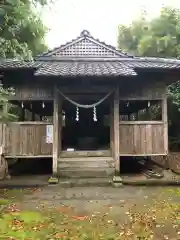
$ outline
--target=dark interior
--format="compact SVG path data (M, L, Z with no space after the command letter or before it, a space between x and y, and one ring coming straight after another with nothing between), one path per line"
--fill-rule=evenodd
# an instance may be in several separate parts
M93 116L93 108L86 109L82 108L79 108L79 118L78 122L76 118L77 117L76 112L76 107L74 106L65 105L64 109L65 115L65 125L62 131L62 146L63 150L67 150L67 148L72 148L75 150L99 150L97 149L104 150L110 148L110 127L104 122L105 118L109 113L109 110L106 105L101 105L96 108L96 115L97 121L94 121Z
M143 166L139 163L139 159L138 157L134 157L124 156L120 158L120 168L121 174L138 174L142 173L143 169Z
M48 158L40 159L35 158L33 159L19 159L15 162L9 162L9 171L12 176L27 175L51 175L52 173L52 158Z

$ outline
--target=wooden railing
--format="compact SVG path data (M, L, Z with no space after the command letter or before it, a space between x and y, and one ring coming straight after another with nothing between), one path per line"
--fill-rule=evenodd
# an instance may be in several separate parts
M164 134L164 125L163 121L121 121L120 124L120 155L123 156L138 156L165 155L166 153L165 149Z
M52 157L52 143L46 143L46 126L52 124L44 122L18 122L1 126L0 137L0 143L5 142L5 156L10 158L27 157L31 158L34 157L38 158L43 157ZM120 121L120 156L139 156L166 155L165 143L165 139L164 122L162 121ZM4 138L4 140L1 139Z
M46 126L51 124L50 123L42 122L15 122L9 124L5 126L5 156L10 157L30 157L28 158L35 157L51 157L52 155L52 143L46 143Z

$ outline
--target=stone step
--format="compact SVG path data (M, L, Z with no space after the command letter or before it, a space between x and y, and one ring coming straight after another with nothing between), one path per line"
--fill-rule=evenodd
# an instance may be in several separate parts
M114 162L113 158L109 157L89 157L87 158L59 158L58 163L58 167L62 169L69 168L78 168L76 167L83 168L100 168L98 167L104 168L102 167L114 168Z
M90 168L78 169L79 168L75 169L69 168L70 169L62 170L58 169L58 175L59 177L68 178L104 178L102 177L106 178L108 176L113 176L114 172L114 168L107 168L96 170L98 169L94 168L88 169Z
M72 158L76 157L74 158L85 157L111 157L112 155L110 150L99 150L95 151L63 151L60 153L60 157L64 158L68 158L72 157Z
M59 158L58 165L58 175L61 177L84 178L84 177L88 178L89 177L103 177L112 176L114 173L114 161L112 157L88 157L84 158Z

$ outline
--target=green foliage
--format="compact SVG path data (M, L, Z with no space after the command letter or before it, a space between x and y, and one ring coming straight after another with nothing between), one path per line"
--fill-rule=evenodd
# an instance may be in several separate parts
M180 10L175 8L167 7L162 8L159 16L149 21L143 16L139 19L135 21L129 26L120 25L118 29L118 47L123 49L132 54L139 56L162 57L176 58L180 58ZM178 82L170 86L168 90L168 94L170 95L176 105L180 108L180 82Z
M4 0L0 5L0 57L3 58L31 59L35 55L47 50L44 39L45 34L47 29L46 29L36 11L32 1L35 5L35 1L27 0ZM41 0L37 1L44 4L48 1Z
M47 50L44 39L45 34L47 29L46 29L41 20L35 7L39 4L43 5L48 3L48 0L11 0L4 0L0 2L0 58L7 58L26 59L30 60L33 56L43 52ZM16 119L17 110L11 103L10 105L9 99L13 93L13 89L5 89L2 87L0 87L0 121L4 122L7 121Z
M174 57L176 58L180 56L180 10L168 7L162 8L159 16L149 21L144 18L144 16L137 20L132 22L133 23L129 26L120 25L118 33L118 47L123 49L136 55L143 56L166 57Z
M10 88L6 89L1 86L0 89L0 121L3 122L12 121L17 119L17 115L13 112L16 112L14 111L16 107L9 102L11 101L9 101L12 95L13 97L14 93L13 89Z

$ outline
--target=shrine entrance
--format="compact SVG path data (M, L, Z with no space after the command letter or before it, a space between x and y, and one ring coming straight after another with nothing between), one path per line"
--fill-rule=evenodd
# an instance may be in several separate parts
M65 101L63 107L63 117L62 140L62 151L87 151L106 150L110 149L110 127L108 122L110 110L109 103L108 101L105 102L96 107L88 108L82 108L75 106L70 103ZM89 105L92 103L86 101L85 104Z

